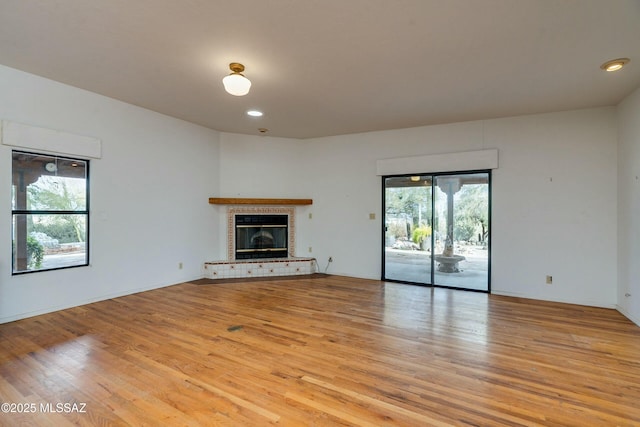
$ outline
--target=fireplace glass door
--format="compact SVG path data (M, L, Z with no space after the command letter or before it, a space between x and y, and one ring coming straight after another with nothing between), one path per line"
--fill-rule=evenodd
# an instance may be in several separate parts
M285 258L288 256L288 215L236 215L235 220L236 247L235 252L235 259L241 259Z

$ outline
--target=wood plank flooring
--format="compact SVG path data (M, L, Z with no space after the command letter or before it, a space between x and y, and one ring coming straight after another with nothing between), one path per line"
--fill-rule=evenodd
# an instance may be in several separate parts
M310 426L640 426L640 329L614 310L610 310L332 276L324 278L201 285L186 283L0 325L0 401L15 404L0 413L1 426L133 425L138 426L260 426L265 425Z

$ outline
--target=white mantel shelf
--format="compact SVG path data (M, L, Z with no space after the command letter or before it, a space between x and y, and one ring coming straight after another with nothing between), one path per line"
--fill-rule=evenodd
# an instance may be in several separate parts
M263 198L219 198L213 197L208 199L210 204L225 205L310 205L313 203L312 199L293 199Z

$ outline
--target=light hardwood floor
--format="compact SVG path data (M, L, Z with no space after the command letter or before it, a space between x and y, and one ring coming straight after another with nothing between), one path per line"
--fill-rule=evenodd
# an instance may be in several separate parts
M32 413L0 413L1 425L132 425L136 426L267 425L447 426L451 425L516 426L640 426L640 329L614 310L560 304L335 276L321 278L201 285L186 283L0 325L0 400L36 410Z

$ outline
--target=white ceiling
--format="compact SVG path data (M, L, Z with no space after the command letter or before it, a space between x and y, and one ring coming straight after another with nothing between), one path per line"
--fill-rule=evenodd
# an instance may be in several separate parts
M217 130L258 135L258 127L268 128L271 136L306 138L583 108L615 105L640 85L640 0L112 0L0 0L0 64L56 80ZM242 62L254 86L246 97L234 97L224 92L221 80L227 73L229 62ZM632 61L619 73L604 73L599 64L618 57L629 57ZM250 118L243 113L253 107L265 112L264 118Z

